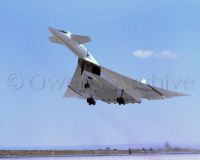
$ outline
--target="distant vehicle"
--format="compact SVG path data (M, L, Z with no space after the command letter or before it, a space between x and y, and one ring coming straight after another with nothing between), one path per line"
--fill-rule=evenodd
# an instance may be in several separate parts
M87 100L88 105L96 105L96 100L100 100L109 104L113 103L115 104L124 105L130 103L141 103L141 99L155 100L169 98L177 96L185 96L185 94L179 93L156 87L150 85L145 82L144 78L141 82L127 77L112 71L98 64L98 63L89 51L82 45L92 40L89 36L79 35L75 35L69 32L64 31L49 27L49 31L53 34L50 38L51 42L59 44L64 45L70 49L78 58L78 62L77 67L71 82L64 96L67 97L73 97Z

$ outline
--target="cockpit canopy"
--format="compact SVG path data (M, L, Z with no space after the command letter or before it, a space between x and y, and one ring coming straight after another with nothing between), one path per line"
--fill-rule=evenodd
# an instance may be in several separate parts
M57 30L63 33L67 34L69 33L63 30Z

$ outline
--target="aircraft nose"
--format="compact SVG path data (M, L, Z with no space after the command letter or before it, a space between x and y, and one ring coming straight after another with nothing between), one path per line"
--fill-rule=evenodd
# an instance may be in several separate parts
M48 28L50 32L54 35L58 34L58 30L54 28L50 27Z

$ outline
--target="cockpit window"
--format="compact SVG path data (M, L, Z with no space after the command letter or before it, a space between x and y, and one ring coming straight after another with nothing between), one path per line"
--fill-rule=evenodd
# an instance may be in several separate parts
M63 30L57 30L63 33L67 34L67 32Z

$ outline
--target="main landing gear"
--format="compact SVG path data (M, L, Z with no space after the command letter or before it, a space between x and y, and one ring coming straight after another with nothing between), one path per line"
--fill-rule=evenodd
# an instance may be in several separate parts
M120 97L121 98L117 98L117 103L120 105L125 105L126 104L124 98Z
M123 99L124 90L122 88L121 93L121 94L119 98L117 98L117 102L119 105L123 105L121 104L125 105L126 103L124 97Z
M89 97L91 98L87 98L87 103L90 105L96 105L96 102L93 97Z

